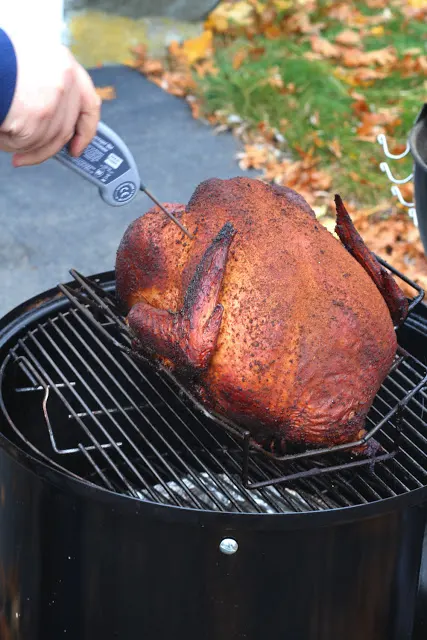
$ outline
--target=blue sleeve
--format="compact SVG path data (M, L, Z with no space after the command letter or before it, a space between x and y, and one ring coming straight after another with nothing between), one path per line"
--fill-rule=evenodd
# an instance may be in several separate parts
M7 34L0 28L0 127L6 117L13 99L16 85L17 75L17 64L14 47Z

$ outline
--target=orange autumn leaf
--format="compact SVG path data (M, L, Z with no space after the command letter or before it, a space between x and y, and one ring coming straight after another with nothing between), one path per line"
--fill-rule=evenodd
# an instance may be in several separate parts
M403 76L406 77L417 74L427 75L427 56L411 53L410 51L406 51L403 59L399 61L398 67L401 71Z
M115 88L112 86L105 86L101 87L95 87L95 90L97 94L101 99L103 101L109 101L114 99L117 97L116 94Z
M331 186L332 182L332 176L325 171L321 170L313 170L310 174L310 182L314 187L316 189L324 191L328 190Z
M181 44L177 41L174 40L169 44L168 51L171 58L177 60L175 61L180 61L186 64L188 63L188 59L186 54L183 50Z
M389 4L389 0L366 0L366 3L369 8L373 8L382 9L386 8Z
M363 117L364 114L370 112L369 106L366 101L366 100L362 95L362 97L356 100L352 105L352 109L356 116Z
M332 152L337 158L341 158L342 156L342 152L339 140L336 138L330 143L329 148Z
M196 98L192 96L188 96L187 98L187 102L189 105L191 112L192 115L194 119L199 119L201 114L201 107L200 103Z
M357 84L371 83L379 79L383 79L387 77L387 73L376 69L363 68L355 71L353 76L356 83Z
M251 3L244 0L234 0L231 2L220 2L216 8L209 15L205 23L205 28L221 33L227 32L231 25L246 26L252 24L254 16L254 8Z
M347 46L355 46L361 43L361 39L360 34L353 30L349 29L345 29L345 30L339 33L335 39L336 43Z
M287 33L309 34L318 31L318 26L312 24L309 17L306 12L301 11L293 14L289 16L283 26Z
M144 61L142 69L144 73L148 75L152 74L156 75L161 74L164 72L164 67L163 63L159 60L155 59L148 59Z
M255 46L250 49L248 53L249 57L253 60L257 60L259 59L264 55L265 51L265 47L261 46Z
M320 53L316 53L312 51L307 51L303 53L303 57L308 60L312 61L316 61L324 59L323 58L323 57Z
M343 64L347 67L361 67L375 65L385 67L389 67L396 64L397 60L397 54L395 49L391 46L380 49L367 52L363 51L356 47L348 48L341 50L341 59Z
M265 36L269 39L273 40L281 37L282 33L281 29L277 26L277 25L273 24L265 28L263 32Z
M310 38L311 46L313 52L321 55L328 58L338 57L340 54L341 48L331 43L326 39L316 35Z
M253 169L262 169L265 164L268 160L271 152L267 145L245 145L243 152L236 154L239 161L239 165L242 170Z
M205 30L201 35L195 38L184 41L182 45L182 49L186 56L190 64L207 57L212 53L212 49L213 35L211 30Z
M383 108L376 113L363 113L361 123L357 130L357 135L359 139L371 142L375 142L377 135L383 131L385 126L388 130L399 123L399 119L395 112L390 109Z
M376 64L379 66L388 66L394 64L397 60L397 54L396 50L393 46L389 46L384 48L364 53L364 64Z
M358 10L356 10L353 3L344 0L342 3L332 3L331 7L328 11L328 16L340 22L340 23L349 27L358 27L367 22L367 18L361 14Z
M214 76L218 75L219 71L218 67L216 67L214 62L212 59L208 59L194 65L194 68L199 77L203 78L210 75Z
M232 65L235 70L239 69L243 62L246 58L248 54L248 50L243 48L242 48L237 51L233 57L232 61Z

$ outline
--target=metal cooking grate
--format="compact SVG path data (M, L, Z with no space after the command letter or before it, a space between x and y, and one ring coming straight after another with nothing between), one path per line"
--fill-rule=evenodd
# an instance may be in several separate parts
M427 449L426 366L408 354L402 354L381 389L368 417L368 428L382 427L375 434L388 458L354 470L348 465L361 462L340 454L281 462L256 450L247 455L244 440L193 405L172 378L165 371L157 370L127 352L128 333L116 312L114 299L94 283L74 273L79 287L62 288L74 302L66 312L56 314L35 325L14 347L4 361L0 373L0 404L16 442L33 454L75 476L113 491L164 504L219 511L256 512L274 512L320 510L370 502L404 493L427 484ZM243 467L248 485L260 487L249 491L240 480ZM396 454L396 436L400 447Z

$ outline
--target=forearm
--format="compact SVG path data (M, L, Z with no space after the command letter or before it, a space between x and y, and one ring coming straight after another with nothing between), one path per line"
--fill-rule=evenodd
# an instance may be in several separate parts
M0 29L0 127L6 117L13 99L16 86L17 74L17 65L14 47L6 32Z

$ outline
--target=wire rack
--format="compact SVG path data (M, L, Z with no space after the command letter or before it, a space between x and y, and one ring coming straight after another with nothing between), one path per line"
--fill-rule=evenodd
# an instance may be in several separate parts
M113 294L103 289L99 283L73 271L74 285L60 285L60 290L70 301L70 309L38 324L19 340L3 363L0 373L0 407L14 433L30 452L79 478L131 496L163 503L218 510L272 511L319 509L367 501L424 485L427 448L424 402L427 367L401 349L375 401L367 420L367 437L345 446L280 455L264 450L252 440L248 431L207 412L182 387L166 369L156 368L132 351L130 334ZM374 457L352 455L347 450L365 442L374 435L381 447ZM367 472L357 474L357 482L365 485L363 491L354 487L354 474L348 475L356 467L365 467ZM25 397L25 420L36 426L30 436L23 425L23 393ZM416 287L417 294L411 303L411 311L422 298L422 291ZM333 473L333 483L323 483L322 476ZM342 487L334 491L334 482Z

